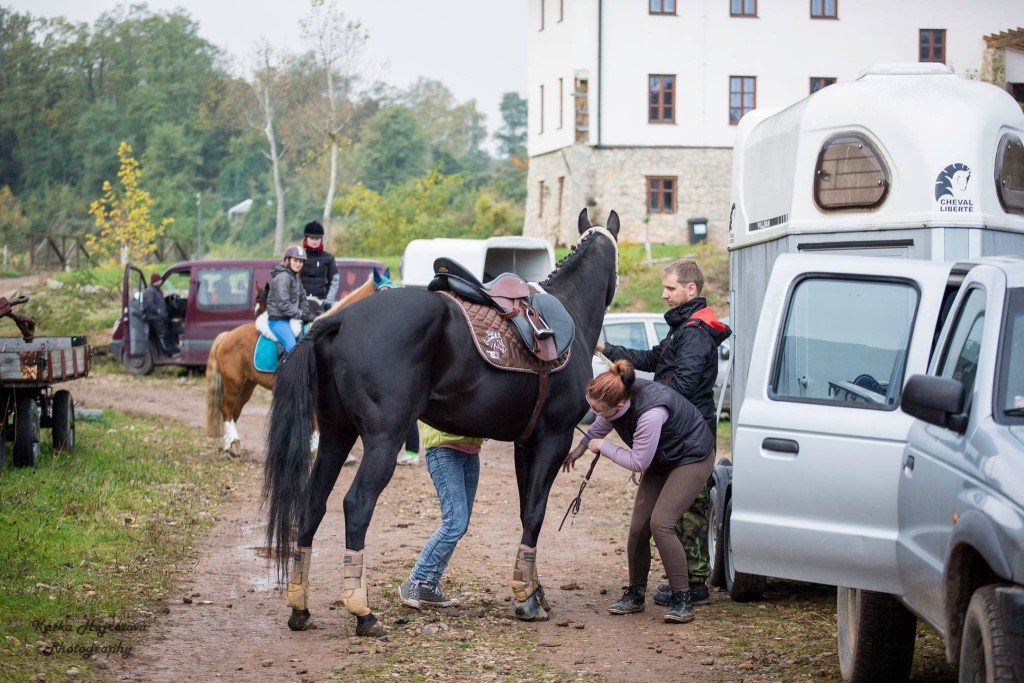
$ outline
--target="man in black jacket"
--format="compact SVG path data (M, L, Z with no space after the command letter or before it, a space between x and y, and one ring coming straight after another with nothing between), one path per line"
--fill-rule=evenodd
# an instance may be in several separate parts
M612 361L623 359L630 361L636 369L654 373L654 381L666 384L691 402L703 416L713 435L717 435L717 416L713 393L718 371L718 346L733 333L728 326L718 320L704 298L700 296L704 283L703 273L695 260L683 259L670 264L662 270L663 298L670 309L664 316L671 330L663 341L650 350L629 349L599 341L596 348ZM695 605L710 604L710 594L706 585L710 572L707 543L709 494L710 486L706 485L691 507L679 521L675 530L687 553L689 577ZM659 586L654 598L657 604L667 605L672 590L664 584Z
M313 221L305 225L303 247L305 248L307 257L300 275L303 286L308 296L317 301L311 302L310 310L316 314L320 312L317 307L327 310L335 302L339 289L339 275L334 256L324 249L324 228L319 222Z
M175 344L170 326L169 315L165 299L160 289L162 282L161 275L152 272L150 279L150 286L143 291L143 318L148 322L151 336L155 338L162 354L173 359L181 358L181 352Z

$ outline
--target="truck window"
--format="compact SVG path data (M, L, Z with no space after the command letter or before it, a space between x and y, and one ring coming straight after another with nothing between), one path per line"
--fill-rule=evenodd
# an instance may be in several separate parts
M221 269L203 269L199 271L197 303L198 307L204 309L239 308L248 307L250 302L252 273L251 268L223 268Z
M770 395L773 399L842 405L850 408L894 409L898 403L903 382L904 364L919 299L916 287L906 282L810 277L800 281L791 294L787 309L783 335L771 377Z
M996 410L1002 412L1001 417L997 411L997 418L1009 416L1017 423L1024 415L1024 289L1013 289L1009 291L1007 315L1003 328L1003 337L1001 343L999 367L999 395L1003 399L996 404Z
M956 316L955 322L943 353L939 376L960 381L964 386L965 400L969 400L973 390L981 345L985 313L985 292L980 288L973 288L966 296Z

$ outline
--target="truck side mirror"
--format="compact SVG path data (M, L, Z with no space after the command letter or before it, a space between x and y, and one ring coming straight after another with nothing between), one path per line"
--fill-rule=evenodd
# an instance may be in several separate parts
M929 423L963 433L967 425L967 416L963 414L964 404L964 385L956 380L921 374L915 374L906 382L901 401L901 408L905 413Z

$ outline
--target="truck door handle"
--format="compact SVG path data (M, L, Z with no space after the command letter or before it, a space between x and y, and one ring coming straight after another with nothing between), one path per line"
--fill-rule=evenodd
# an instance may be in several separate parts
M765 450L791 454L796 455L799 453L799 444L795 440L775 438L765 438L762 443L762 448Z
M905 460L904 465L905 472L908 474L914 470L914 464L915 460L913 455L908 455Z

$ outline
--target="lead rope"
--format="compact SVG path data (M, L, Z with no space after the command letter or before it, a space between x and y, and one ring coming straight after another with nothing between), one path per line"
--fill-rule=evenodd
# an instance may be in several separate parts
M577 515L581 507L582 499L582 495L588 484L589 480L593 473L600 458L600 452L595 456L581 485L577 496L571 502L559 526L558 531L562 530L564 523L570 512L572 513L573 517L570 524L570 528L574 528ZM576 429L586 436L586 433L577 425Z

